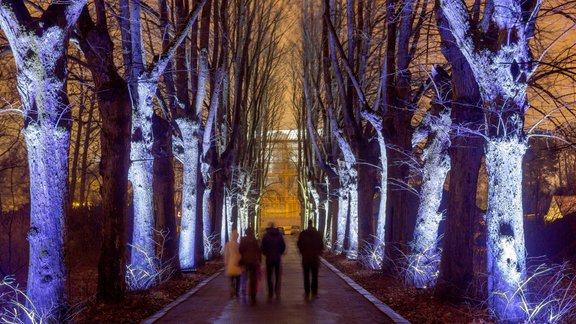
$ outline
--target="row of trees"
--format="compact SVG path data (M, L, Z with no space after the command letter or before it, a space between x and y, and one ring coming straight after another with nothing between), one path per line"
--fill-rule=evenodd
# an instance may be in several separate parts
M561 40L574 27L573 3L549 4L544 8L541 1L482 1L442 0L435 3L427 1L399 1L302 1L302 38L298 60L302 62L296 73L302 94L295 97L301 139L305 142L300 165L307 211L305 217L313 218L326 234L334 249L375 268L387 266L384 256L395 260L401 251L407 255L412 284L418 287L435 285L438 296L462 299L474 279L473 235L478 223L485 217L486 231L489 306L499 319L516 321L526 317L526 308L519 290L527 276L523 221L522 161L528 145L527 137L546 135L536 131L538 127L565 129L571 120L570 105L566 89L558 90L558 83L573 83L573 63L567 49L573 45ZM478 173L484 162L487 174L488 190L485 216L477 208ZM447 208L444 212L440 207L444 187L448 187ZM561 19L554 30L545 23L549 19ZM443 239L439 234L439 224L445 216ZM525 126L527 116L538 121Z
M21 108L30 180L30 254L27 286L28 306L35 308L37 315L59 320L65 317L67 271L64 257L66 216L76 196L83 205L86 200L86 183L77 185L79 156L81 135L90 136L84 126L97 118L98 141L83 140L83 154L87 156L89 147L99 144L99 182L102 217L102 245L98 268L97 298L103 302L116 302L123 298L127 281L133 289L145 289L156 283L159 267L168 264L174 269L193 270L217 252L233 226L242 229L257 224L257 203L262 195L272 144L269 130L278 128L282 95L279 75L281 24L280 11L276 1L232 0L157 1L124 0L117 2L75 0L45 4L13 1L0 3L0 23L10 49L16 73L19 102L11 102L12 106ZM73 110L78 112L75 145L70 149ZM127 234L129 207L133 210L133 232ZM181 205L175 206L175 187L181 187ZM163 251L158 251L158 232L164 238ZM177 228L176 210L181 211L181 225ZM175 164L181 164L181 176L175 176Z

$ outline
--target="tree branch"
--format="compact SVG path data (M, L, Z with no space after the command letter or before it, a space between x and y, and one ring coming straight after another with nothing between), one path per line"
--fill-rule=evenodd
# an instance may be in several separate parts
M186 38L190 30L196 21L201 11L207 0L202 0L196 7L189 15L186 21L186 23L182 30L176 34L177 36L165 50L159 56L155 63L149 68L150 74L153 77L159 77L167 65L169 60L171 60L176 50Z

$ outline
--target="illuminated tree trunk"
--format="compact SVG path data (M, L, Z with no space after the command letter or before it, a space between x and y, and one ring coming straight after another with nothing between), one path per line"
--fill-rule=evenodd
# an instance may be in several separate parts
M202 205L203 233L204 241L209 240L206 242L209 249L204 249L204 259L208 260L212 257L213 249L216 247L212 245L215 245L217 243L212 236L213 230L212 232L211 216L209 210L209 201L211 193L211 189L206 187L204 190L202 197Z
M338 255L344 251L344 244L346 229L347 218L349 207L349 198L347 190L340 189L338 193L338 209L336 217L336 235L335 250Z
M138 96L137 105L133 106L132 123L131 164L129 171L129 179L132 184L134 217L131 256L131 267L139 274L147 274L154 277L156 270L154 262L155 253L154 230L155 226L153 186L153 162L154 158L152 153L153 139L152 125L153 107L153 99L156 92L156 83L149 82L147 78L141 78L137 85ZM147 285L137 288L146 290Z
M435 284L440 256L440 252L437 248L439 226L443 214L439 209L445 180L450 168L450 159L448 152L450 141L448 133L451 123L449 110L445 110L438 116L433 116L429 113L425 118L422 126L431 128L430 132L432 136L424 149L422 156L423 163L422 170L422 185L420 191L420 199L413 241L411 243L410 266L409 272L414 286L421 288Z
M75 23L85 2L81 0L51 4L40 18L33 18L23 1L0 2L0 25L10 45L17 69L17 88L20 95L25 124L23 132L27 144L30 181L30 228L28 235L30 253L28 273L26 306L36 311L34 320L24 318L23 321L63 321L67 306L66 285L68 277L65 261L64 249L65 233L65 214L68 177L68 151L70 139L70 112L66 86L67 80L67 53L70 29Z
M65 263L64 248L65 231L64 222L65 199L67 190L69 129L58 126L44 126L36 124L28 124L24 131L28 152L28 161L30 173L30 196L31 212L30 229L27 236L30 249L27 287L28 307L34 307L40 316L45 314L55 318L61 318L67 302L66 293L67 272ZM62 103L57 100L53 103Z
M121 29L125 38L130 39L131 47L128 51L131 55L128 61L132 99L132 112L131 163L129 175L133 190L134 224L131 259L132 267L137 273L141 272L152 279L156 273L155 259L153 197L153 161L152 148L153 142L152 121L154 102L158 81L178 48L196 21L203 6L207 0L201 0L188 16L186 22L170 44L151 64L146 64L144 47L141 30L140 0L132 0L129 13L129 25ZM123 20L128 13L123 11ZM181 267L186 267L184 262ZM148 288L144 286L138 288Z
M435 285L441 254L437 246L439 238L438 233L439 225L443 215L440 206L446 177L450 169L450 158L448 154L448 150L451 144L449 134L452 122L448 105L451 101L445 100L449 97L450 77L444 70L438 67L432 67L432 79L436 93L432 101L432 106L418 127L413 134L412 146L417 147L422 141L427 140L420 156L422 162L420 169L422 176L422 182L419 194L420 198L417 217L412 241L410 245L409 268L409 275L413 285L419 288Z
M515 321L521 319L526 315L522 309L523 304L520 295L517 290L526 278L526 255L524 237L522 195L522 160L527 148L526 142L518 138L513 137L506 139L488 141L486 151L486 163L488 178L488 205L486 218L487 228L488 264L488 276L489 304L495 312L503 318Z
M320 221L320 203L321 205L320 197L318 192L311 181L308 181L307 185L309 189L310 193L311 198L312 197L314 221L314 225L316 229L319 229Z
M199 156L199 142L197 134L199 126L179 118L177 121L183 138L183 151L182 155L183 171L182 200L182 212L179 254L181 266L183 270L190 270L195 269L199 261L197 257L196 235L202 235L202 231L198 232L196 229L197 218L199 214L197 211L198 204L197 199L202 199L197 194L197 182L199 179L199 170L198 166Z
M373 243L376 249L374 252L375 259L370 262L370 266L375 269L380 269L383 265L383 260L385 252L386 232L386 207L388 191L387 192L388 184L388 161L385 138L382 129L382 120L381 118L367 112L362 112L363 117L374 127L377 135L378 147L380 152L379 189L379 203L378 214L376 222L376 238Z
M486 160L489 182L488 208L486 218L488 229L488 271L489 305L498 319L505 321L522 321L526 315L522 311L516 289L519 283L525 279L526 269L523 229L521 161L526 149L523 126L525 113L528 108L527 89L527 82L534 72L536 67L529 45L530 40L533 36L541 1L501 0L493 0L493 7L485 9L484 17L485 23L481 24L477 33L471 31L472 26L471 17L464 2L459 0L440 0L437 20L453 37L456 45L468 62L478 84L485 111L487 145L486 150Z

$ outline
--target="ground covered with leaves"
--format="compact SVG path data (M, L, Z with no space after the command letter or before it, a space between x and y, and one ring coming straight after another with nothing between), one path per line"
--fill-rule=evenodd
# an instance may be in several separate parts
M341 255L325 254L325 259L365 289L412 323L428 323L432 324L441 323L493 323L489 319L486 309L470 304L451 304L434 298L433 291L426 289L417 289L405 286L399 277L376 270L364 269L358 262L350 260Z
M193 288L198 284L224 267L221 259L209 261L194 272L185 273L180 276L171 278L171 279L157 286L145 291L128 293L123 302L116 304L101 304L89 299L82 307L82 311L76 317L74 321L77 323L139 323L162 309L170 303Z

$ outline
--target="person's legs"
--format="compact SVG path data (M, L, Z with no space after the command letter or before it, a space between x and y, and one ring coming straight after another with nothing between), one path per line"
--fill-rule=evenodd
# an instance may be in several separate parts
M316 264L311 267L312 282L311 280L311 288L312 296L316 296L318 291L318 274L319 266L320 265Z
M273 290L274 284L273 286L272 275L274 270L274 263L267 260L266 263L266 273L267 279L268 293L268 297L271 298L273 294Z
M230 297L234 297L234 276L230 276L228 277L229 279L229 287Z
M248 275L248 292L250 297L253 302L255 302L256 298L257 288L257 280L256 265L251 265L247 267Z
M239 294L240 280L240 276L234 276L230 278L233 282L233 288L234 296L236 296L236 298Z
M280 262L276 262L274 267L275 273L275 292L277 299L280 295L281 285L281 264Z
M309 265L303 264L304 282L304 287L306 296L308 296L310 293L310 270L311 270Z

